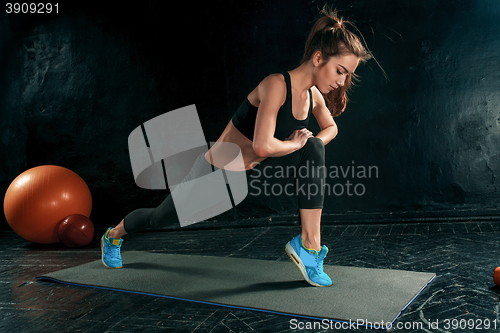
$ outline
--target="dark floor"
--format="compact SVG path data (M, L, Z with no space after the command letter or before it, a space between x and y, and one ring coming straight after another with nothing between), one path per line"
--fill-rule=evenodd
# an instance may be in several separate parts
M40 332L290 332L290 317L200 304L157 297L76 287L35 280L36 276L98 259L100 255L99 242L100 230L90 246L79 250L67 249L60 245L35 245L25 241L10 231L0 231L0 285L0 332ZM494 288L492 277L494 269L500 265L500 221L476 222L323 226L323 241L331 248L325 264L435 272L439 276L405 311L396 324L408 327L414 325L415 329L392 330L410 332L479 332L500 331L500 289ZM289 260L283 249L286 242L299 231L297 227L277 226L267 227L149 232L126 236L122 251L137 250L171 253L227 256L273 260ZM435 325L437 320L438 328L429 328L430 322ZM305 331L316 332L329 330L312 329ZM351 329L343 332L367 331ZM463 329L453 329L458 323Z

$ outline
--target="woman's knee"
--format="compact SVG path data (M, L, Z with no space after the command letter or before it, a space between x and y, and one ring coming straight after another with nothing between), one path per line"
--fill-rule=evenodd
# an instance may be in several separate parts
M324 156L325 150L324 144L322 140L322 139L316 137L312 137L307 140L307 141L303 148L308 154L309 155L310 154L314 156Z

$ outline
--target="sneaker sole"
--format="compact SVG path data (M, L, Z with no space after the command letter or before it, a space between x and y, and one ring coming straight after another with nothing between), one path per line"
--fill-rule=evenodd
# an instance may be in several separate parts
M102 237L100 242L101 250L101 260L104 266L109 269L118 269L122 268L122 266L116 267L111 267L107 265L104 261L104 241Z
M285 246L285 250L287 254L300 271L302 275L307 282L313 286L318 287L327 287L312 281L308 276L305 266L300 258L295 251L289 241Z

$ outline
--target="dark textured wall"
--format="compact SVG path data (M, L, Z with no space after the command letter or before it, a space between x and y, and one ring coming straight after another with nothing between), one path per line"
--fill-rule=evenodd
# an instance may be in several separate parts
M127 138L131 131L145 121L165 112L196 103L207 141L215 141L246 94L268 74L294 68L300 60L307 33L322 3L295 0L281 1L211 2L180 10L158 0L139 7L60 7L60 13L53 15L0 14L0 191L2 198L10 182L25 169L44 164L62 165L78 173L89 185L94 199L93 222L99 226L117 223L132 208L157 206L166 193L162 191L149 191L135 187L128 155ZM361 80L350 95L351 102L343 115L338 118L339 136L326 147L330 187L336 190L325 197L325 213L388 214L402 212L424 212L426 216L463 214L474 215L499 213L498 175L500 171L500 99L498 95L500 76L500 27L498 23L500 3L494 0L475 1L469 0L416 2L378 1L337 1L336 5L360 28L377 59L389 77L388 82L374 60L358 69ZM280 202L273 199L269 210L265 200L251 198L238 206L238 217L275 215L293 211L293 201L282 197ZM347 167L355 167L356 174L342 175ZM347 195L347 181L351 183L350 193L354 193L354 184L359 194ZM371 178L358 171L372 169ZM233 211L221 217L231 219Z

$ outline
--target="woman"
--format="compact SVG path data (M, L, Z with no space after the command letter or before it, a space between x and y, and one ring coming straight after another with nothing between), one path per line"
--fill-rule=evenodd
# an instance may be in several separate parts
M323 189L325 178L324 158L324 148L337 134L338 130L333 118L344 111L347 101L346 93L351 84L351 79L358 65L370 58L370 54L356 35L347 29L346 24L334 11L324 8L321 16L313 26L307 41L303 58L298 67L288 72L269 75L248 95L218 139L216 143L232 142L240 147L247 176L254 169L262 169L266 167L287 166L301 167L315 165L320 172L307 173L305 177L294 174L290 176L297 179L298 188L309 188L313 185L318 189ZM292 260L299 268L307 282L315 286L329 286L333 282L323 270L323 261L328 251L327 247L321 244L320 226L324 194L321 190L314 195L297 191L301 232L286 245L285 250ZM101 241L103 264L109 268L122 268L120 249L125 234L151 228L155 229L179 223L171 195L159 206L154 209L138 209L126 216L117 227L107 230ZM215 152L213 147L207 153L200 155L187 178L201 177L200 170L209 163L217 168L225 167L213 162L212 156ZM321 129L316 137L306 128L312 112ZM285 178L274 181L282 185L289 180Z

